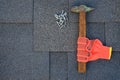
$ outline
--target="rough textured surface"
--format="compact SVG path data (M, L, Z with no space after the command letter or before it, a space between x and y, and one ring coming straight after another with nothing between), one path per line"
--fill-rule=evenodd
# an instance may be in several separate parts
M0 49L3 51L7 51L6 53L8 54L7 52L12 52L11 55L13 52L17 53L21 52L20 56L21 55L27 55L31 54L27 52L31 52L32 50L32 37L33 25L31 24L0 24ZM26 53L24 53L25 51ZM5 55L5 53L3 54Z
M106 43L108 46L112 46L114 51L120 51L120 44L119 46L120 42L120 34L119 36L120 32L120 23L106 23L105 25L105 29L106 35L105 33L106 39Z
M49 51L49 43L48 45L49 39L48 41L49 37L48 32L46 32L50 29L47 28L47 20L46 22L47 18L47 0L34 0L34 50L37 51L40 49L40 50L45 51Z
M87 31L86 29L87 33L87 37L90 39L97 39L101 40L104 45L105 43L105 24L103 23L87 23Z
M68 53L68 80L81 80L79 79L85 80L85 77L87 77L83 74L79 74L77 71L77 65L76 56L76 52L70 52L72 53Z
M67 63L68 58L67 60L67 54L66 53L62 53L58 52L60 53L55 53L51 52L50 55L50 80L67 80L67 70L68 70L67 65L68 61Z
M45 21L48 21L48 27L50 23L51 27L51 29L53 29L55 28L51 26L53 25L54 26L56 24L54 14L58 14L59 13L63 10L67 12L67 14L69 13L68 10L69 10L68 6L69 8L68 4L68 0L59 0L61 1L57 0L51 0L53 1L49 0L48 1L48 7L47 11L48 9L47 14L48 14L47 17L48 20ZM56 25L57 29L58 27L57 26L59 25ZM69 15L67 15L67 16L68 16Z
M120 7L119 3L120 5L120 0L113 0L115 1L111 0L99 0L101 1L97 0L96 1L94 0L69 0L69 12L72 6L78 6L82 4L95 8L95 10L91 12L88 13L87 17L87 21L90 22L105 22L116 21L120 21L120 14L119 16L120 12L120 8L119 5ZM78 14L74 13L70 13L69 16L70 23L71 22L78 22Z
M34 55L30 56L32 57L32 61L31 66L32 64L32 71L31 69L32 73L32 77L31 75L32 79L30 80L49 80L49 76L50 78L49 73L49 64L50 66L49 61L49 52L41 52L35 53L34 51Z
M43 31L42 30L43 34L41 34L40 30L42 29L40 28L39 27L35 29L35 32L38 32L34 34L35 38L34 36L35 44L33 45L37 46L36 45L38 46L36 47L34 47L36 51L40 51L49 49L49 51L75 51L76 49L76 45L78 34L78 23L70 23L69 26L67 26L60 30L56 27L56 24L52 25L54 24L49 25L48 27L48 28L44 27L45 28L50 30L46 31L44 28ZM100 39L103 43L105 43L104 36L104 23L88 23L87 26L87 37L91 39L96 39L96 38ZM50 26L54 27L55 28L50 28L49 27ZM45 40L49 42L43 43L46 41L42 41ZM40 47L43 46L44 48L44 49ZM40 37L43 36L45 37ZM42 44L44 43L45 45ZM48 47L45 47L46 46Z
M0 0L0 22L5 23L31 23L32 22L33 8L33 0Z
M63 47L67 47L63 45L65 44L63 44L67 38L63 39L64 37L68 37L66 36L69 35L70 32L67 32L70 30L67 30L68 26L65 26L67 27L61 30L60 29L57 24L55 20L54 14L60 12L61 12L62 8L64 10L68 10L68 0L64 0L66 1L62 0L61 1L55 0L50 1L42 0L44 1L36 0L35 0L34 5L35 5L34 10L34 50L37 51L63 51L61 50L65 51L62 49L66 49ZM64 36L62 35L67 35L65 36ZM50 3L47 3L48 2Z
M120 76L119 72L120 74L120 69L119 65L120 67L120 63L119 56L120 58L119 52L113 52L113 55L110 61L104 60L99 60L92 62L87 63L87 73L85 74L84 75L77 72L77 66L76 57L76 53L74 52L72 53L68 53L68 80L82 80L80 79L85 80L118 80L120 78L119 74Z
M119 25L120 17L120 0L84 0L0 0L0 56L0 80L119 80L120 78L120 49L119 51L120 45L119 47L120 41L119 37L120 31ZM113 52L112 57L110 61L104 60L99 60L87 63L87 73L85 74L80 74L77 72L76 49L76 43L78 36L78 14L72 13L70 12L70 8L74 5L78 5L81 4L85 4L87 5L95 8L95 10L87 15L87 37L91 39L99 38L104 44L108 46L112 46L114 51L116 51L117 52ZM67 26L60 29L56 23L55 20L54 14L57 13L62 12L60 11L65 10L68 14L68 19Z
M37 53L32 51L32 40L33 36L32 33L33 29L33 25L31 24L0 24L0 56L0 79L3 80L39 80L37 79L44 80L49 80L49 53L47 52L41 53Z

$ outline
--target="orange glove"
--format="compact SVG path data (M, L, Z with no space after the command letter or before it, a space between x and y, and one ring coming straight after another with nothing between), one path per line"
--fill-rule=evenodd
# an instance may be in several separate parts
M77 61L80 62L87 62L90 54L87 50L87 47L86 47L89 43L89 39L85 37L79 37L78 40L77 45L78 43L77 52Z
M103 45L100 40L96 39L97 40L89 40L93 42L91 49L88 50L92 55L93 56L89 56L89 61L93 61L99 59L105 59L110 60L112 52L112 47L103 46Z
M96 39L94 40L90 40L87 38L83 37L79 37L78 40L77 56L77 61L80 62L85 62L92 61L100 59L108 59L109 60L111 56L111 54L112 48L110 47L103 46L100 40Z

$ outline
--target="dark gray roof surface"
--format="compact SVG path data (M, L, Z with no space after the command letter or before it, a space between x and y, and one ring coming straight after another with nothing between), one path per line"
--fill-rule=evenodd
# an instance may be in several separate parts
M0 80L119 80L120 78L120 42L120 6L120 1L118 0L74 0L20 0L0 0L0 56ZM103 43L105 45L114 47L113 48L113 53L112 57L110 61L104 60L99 60L87 63L87 73L85 74L80 74L77 72L76 49L76 43L78 35L78 14L72 13L70 12L70 8L74 5L78 5L81 4L85 4L89 6L93 7L96 9L94 11L87 14L87 37L91 39L96 39L96 38L100 39ZM59 29L58 25L56 24L54 14L61 11L64 10L68 13L68 17L67 26L62 28L63 29Z
M0 16L1 14L0 18L0 22L5 23L32 23L33 9L33 0L0 0Z

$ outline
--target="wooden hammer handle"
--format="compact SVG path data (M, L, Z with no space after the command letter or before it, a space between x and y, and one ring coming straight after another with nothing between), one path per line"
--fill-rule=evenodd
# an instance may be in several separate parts
M79 37L86 37L86 12L82 11L81 13L80 11L79 18Z
M79 37L86 37L86 12L82 11L81 11L79 15ZM78 62L78 72L83 73L87 72L86 71L86 63L82 62Z

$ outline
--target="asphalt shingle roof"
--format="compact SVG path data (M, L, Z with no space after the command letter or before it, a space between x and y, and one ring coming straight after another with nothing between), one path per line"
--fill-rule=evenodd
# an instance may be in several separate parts
M59 52L60 53L56 52L52 52L51 54L50 52L50 80L67 80L68 76L67 78L68 71L67 73L68 69L68 66L67 53L63 53ZM61 56L61 54L62 54L62 55Z
M120 26L119 28L120 20L120 1L118 0L82 0L46 0L0 0L0 56L0 80L119 80L120 78L120 58L120 35L119 37L120 31ZM89 6L93 7L96 9L94 11L87 14L87 37L91 39L99 38L102 41L104 45L111 46L113 47L113 53L112 57L110 61L104 60L99 60L87 63L87 73L85 74L81 74L77 72L76 49L76 43L78 35L78 14L72 13L71 14L70 10L73 5L77 5L81 4L85 4ZM68 17L67 26L62 28L63 29L59 29L58 25L56 24L54 14L61 11L64 10L68 13Z
M99 60L87 63L87 70L86 74L79 74L77 71L77 67L76 56L76 52L70 52L72 53L68 53L68 80L80 80L78 79L87 80L119 80L120 76L119 77L120 70L120 66L119 68L120 64L120 59L119 61L120 54L119 56L120 52L113 52L112 59L110 61L104 60Z
M33 40L33 24L0 24L0 80L20 80L18 79L27 80L49 80L49 52L35 52L32 50L33 46L32 44Z
M0 18L0 22L5 23L32 23L33 11L33 0L0 0L0 16L1 14Z
M110 23L106 23L105 26L106 35L105 33L106 39L106 45L110 46L111 44L112 46L114 51L120 51L120 44L119 46L120 42L120 23L117 23L114 22Z

